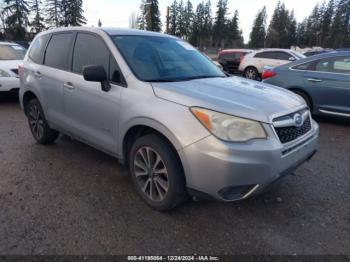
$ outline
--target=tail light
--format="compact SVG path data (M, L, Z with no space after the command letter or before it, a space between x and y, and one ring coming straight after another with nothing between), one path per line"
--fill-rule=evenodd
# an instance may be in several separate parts
M278 74L272 69L264 69L263 73L262 74L262 79L264 80L275 76Z

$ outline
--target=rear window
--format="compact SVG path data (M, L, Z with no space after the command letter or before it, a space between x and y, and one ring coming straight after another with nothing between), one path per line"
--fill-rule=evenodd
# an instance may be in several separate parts
M50 36L51 35L47 34L37 38L34 42L29 52L29 56L32 61L36 63L41 64L43 63L43 57L45 48Z
M69 66L69 60L70 48L72 43L73 33L60 33L58 34L54 34L51 39L48 45L46 52L44 64L48 66L63 70L67 70L68 72Z
M7 45L0 45L0 60L23 60L24 57L26 53L26 49L19 45L15 44L9 44Z

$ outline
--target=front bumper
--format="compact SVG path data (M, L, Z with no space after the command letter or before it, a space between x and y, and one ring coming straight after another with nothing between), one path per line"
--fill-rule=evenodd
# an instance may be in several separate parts
M303 137L287 145L282 145L270 126L266 124L265 129L269 130L267 139L259 140L255 140L245 143L230 143L221 141L213 136L209 136L181 150L180 154L185 161L184 166L186 177L187 186L190 193L208 197L224 201L230 201L239 200L257 194L263 190L274 181L291 172L300 165L310 158L318 150L318 142L319 128L317 123L313 121L312 130Z
M15 90L20 88L20 82L19 78L15 77L1 77L0 80L0 92L5 92Z

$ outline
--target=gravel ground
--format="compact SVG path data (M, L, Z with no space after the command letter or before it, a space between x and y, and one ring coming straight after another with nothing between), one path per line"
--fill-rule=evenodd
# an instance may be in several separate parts
M0 254L134 254L191 254L195 253L218 254L350 254L350 122L327 119L318 119L321 126L320 151L312 160L275 185L267 192L254 198L234 203L221 203L208 201L190 202L169 213L160 213L152 210L143 203L136 194L126 169L118 164L115 159L90 147L62 136L53 146L42 146L35 143L31 135L25 118L19 107L16 97L1 97L0 102Z

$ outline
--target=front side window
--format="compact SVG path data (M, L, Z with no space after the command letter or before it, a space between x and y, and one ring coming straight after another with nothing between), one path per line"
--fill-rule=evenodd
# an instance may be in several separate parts
M85 66L94 65L102 66L104 67L109 79L112 83L121 84L125 83L117 63L110 53L109 49L108 49L103 40L96 36L91 34L79 33L77 36L73 56L73 72L78 74L82 74Z
M109 65L109 51L103 41L95 36L90 34L79 33L77 37L74 49L73 62L73 72L80 74L82 74L84 66L92 65L96 65L103 66L108 73Z
M285 52L275 52L275 59L282 60L288 60L293 57L293 56Z
M48 34L47 34L37 38L30 49L29 54L30 59L34 61L35 63L42 64L44 51L46 47L47 42L49 39L50 35Z
M295 66L294 65L293 69L300 70L304 70L321 72L336 73L346 74L350 74L350 56L342 56L340 57L336 57L320 59L315 61L309 62Z
M152 36L139 36L134 35L130 36L112 36L113 41L125 59L131 69L138 78L143 81L155 82L184 81L194 79L217 77L225 77L224 73L207 58L186 42L176 38Z
M7 44L5 45L0 45L0 60L23 60L24 57L26 53L26 49L19 45L15 44Z
M46 52L44 64L47 66L59 69L68 71L69 69L69 58L71 43L72 43L73 33L60 33L58 34L54 34L51 39L48 45Z
M257 58L270 59L275 59L275 57L274 52L260 52L262 53L258 53L254 56Z

